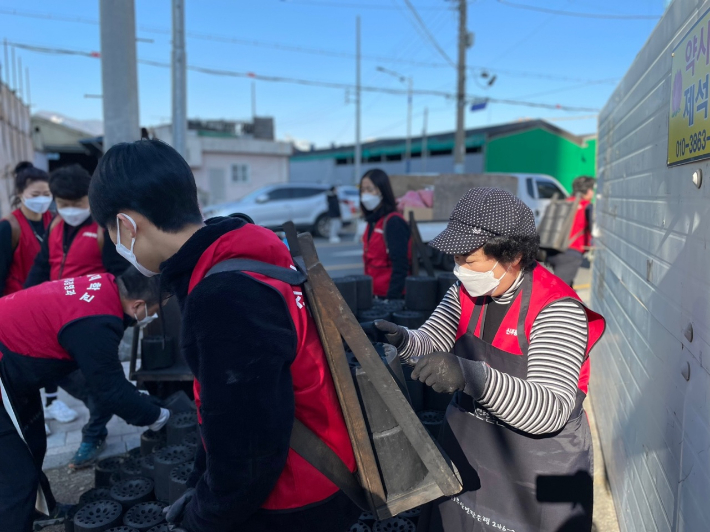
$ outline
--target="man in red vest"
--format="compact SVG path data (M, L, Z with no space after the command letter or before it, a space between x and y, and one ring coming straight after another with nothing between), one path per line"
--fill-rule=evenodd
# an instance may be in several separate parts
M291 432L296 419L318 436L354 472L356 465L350 441L315 324L304 303L302 288L261 274L235 271L210 272L215 265L238 258L263 262L283 268L295 268L289 252L274 233L235 216L203 221L198 205L196 185L190 167L174 149L156 139L114 145L100 160L89 191L92 212L99 224L107 229L119 252L147 276L161 272L162 284L178 298L182 313L182 349L193 372L202 441L187 493L168 510L168 520L190 532L240 531L335 532L344 531L361 513L336 486L289 447Z
M577 212L570 231L570 246L565 252L548 255L548 263L552 266L554 273L569 285L573 286L575 277L583 261L583 254L591 247L592 233L592 210L593 206L591 202L594 196L595 178L586 176L579 176L573 182L573 197L569 197L569 201L574 201L578 195L580 199Z
M131 325L143 325L152 318L159 305L159 282L147 279L131 268L118 278L106 273L54 281L8 295L0 300L0 406L0 530L11 532L25 532L31 529L36 510L55 517L58 509L42 469L46 446L40 388L80 367L86 385L104 409L125 419L128 423L157 430L167 423L170 413L150 397L139 392L125 377L117 353L125 328Z
M59 168L50 174L49 186L58 210L58 215L50 225L25 284L26 289L47 281L108 272L116 276L121 275L128 265L116 252L107 235L91 217L88 198L88 191L91 175L83 168L76 164ZM88 467L95 462L104 445L108 432L106 426L112 417L111 410L104 411L98 401L93 400L83 385L84 379L78 371L64 377L60 382L51 383L46 390L45 418L67 423L76 418L76 413L57 398L57 384L75 398L81 398L90 410L90 419L82 430L82 441L70 464L71 468Z

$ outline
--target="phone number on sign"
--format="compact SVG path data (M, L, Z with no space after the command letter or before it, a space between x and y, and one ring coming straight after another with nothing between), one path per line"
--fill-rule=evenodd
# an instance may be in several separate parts
M710 140L706 130L702 130L690 135L689 141L684 137L677 141L676 142L676 157L680 157L688 153L692 154L704 151L707 145L707 141Z

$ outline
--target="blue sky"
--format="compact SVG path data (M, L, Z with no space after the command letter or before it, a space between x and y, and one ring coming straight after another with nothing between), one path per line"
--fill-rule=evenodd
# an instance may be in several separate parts
M486 90L469 78L467 94L598 109L602 107L659 20L615 20L571 17L512 8L495 0L477 0L469 3L468 29L475 33L475 45L468 50L467 63L498 75L495 84ZM414 65L409 62L445 64L445 59L423 38L403 0L186 0L186 30L195 34L233 38L351 54L355 51L355 16L362 18L362 54L390 59L362 61L362 84L390 88L404 87L397 79L376 70L379 65L414 78L414 88L455 92L456 77L454 68ZM258 115L275 117L278 138L293 138L323 146L354 141L354 104L345 90L256 81ZM240 45L187 37L188 64L220 69L314 80L355 83L354 58L300 53L263 46ZM3 14L10 8L24 14L51 15L87 21L98 20L98 0L0 0L0 37L12 42L86 51L99 51L99 28L95 24ZM33 110L53 111L78 119L101 119L101 99L86 99L85 94L101 94L100 60L77 56L42 54L18 49L17 54L30 70ZM248 119L251 115L251 80L188 72L188 114L190 118ZM152 43L138 42L139 59L170 62L171 0L135 0L138 38L153 39ZM596 118L585 118L590 112L552 110L491 103L486 110L465 115L467 128L525 118L575 118L554 123L577 134L595 132ZM406 133L406 96L362 93L362 139L398 136ZM139 81L141 124L148 126L170 121L170 70L139 64ZM515 0L520 3L554 9L595 14L659 16L663 13L665 0ZM411 0L439 45L455 61L457 21L453 2L445 0ZM424 107L429 109L429 132L449 131L455 127L455 103L440 96L414 96L413 132L422 131Z

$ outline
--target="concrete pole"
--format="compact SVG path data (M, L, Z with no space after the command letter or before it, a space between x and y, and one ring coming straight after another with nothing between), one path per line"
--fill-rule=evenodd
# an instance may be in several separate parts
M407 129L407 134L405 156L405 173L408 174L411 172L411 146L412 144L411 139L412 117L413 95L413 81L412 77L408 77L408 92L407 96L408 100Z
M186 80L185 22L184 0L172 0L172 43L173 47L172 60L172 145L181 156L186 157L187 117Z
M138 88L136 53L135 10L134 0L100 0L100 23L104 136L103 145L104 152L117 143L134 141L140 139Z
M17 64L15 54L15 46L11 46L12 66L12 90L15 91L17 90Z
M25 72L26 74L26 87L27 105L31 112L31 100L30 83L30 79L29 68L26 68Z
M8 46L7 39L4 39L4 81L7 87L10 88L10 66L8 52Z
M22 64L21 57L18 57L18 96L21 101L25 100L24 99L23 82L22 68Z
M424 113L423 124L421 155L422 166L421 170L422 174L426 172L428 151L427 140L427 131L428 111L428 107L425 107Z
M256 82L252 81L251 92L252 102L252 119L254 120L256 117L256 88L255 83Z
M361 65L360 32L360 17L356 17L356 92L355 96L356 102L356 122L355 143L354 166L354 183L358 184L361 177L361 89Z
M458 73L457 86L456 130L455 137L454 160L454 173L461 174L465 171L465 102L466 76L466 52L468 41L466 22L467 10L467 0L459 0L459 19L458 62L457 69Z

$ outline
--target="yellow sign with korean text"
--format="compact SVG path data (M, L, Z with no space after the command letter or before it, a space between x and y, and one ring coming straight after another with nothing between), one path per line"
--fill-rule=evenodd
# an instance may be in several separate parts
M710 157L709 83L710 79L710 10L703 15L682 39L673 51L672 60L668 144L668 167Z

